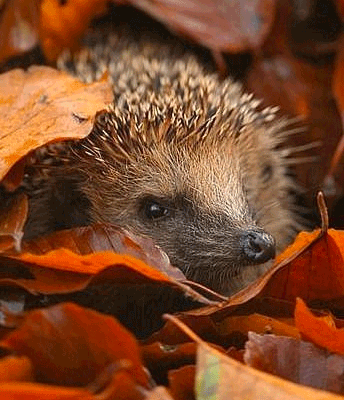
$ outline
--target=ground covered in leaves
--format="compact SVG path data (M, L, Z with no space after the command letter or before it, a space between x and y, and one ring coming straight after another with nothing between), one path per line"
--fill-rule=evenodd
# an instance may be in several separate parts
M295 118L308 129L289 138L297 154L293 170L303 189L299 203L307 209L303 214L321 227L311 232L301 232L292 245L279 255L270 271L253 284L229 299L186 280L184 276L153 243L117 227L100 224L58 232L30 241L21 240L28 211L28 200L22 193L0 208L0 399L229 399L340 399L344 393L344 233L328 226L343 227L343 176L344 68L343 3L339 0L292 2L286 0L214 1L164 1L0 0L0 153L0 188L14 193L20 184L33 150L48 143L84 138L91 131L96 114L113 100L106 74L99 82L87 86L53 67L63 49L77 52L82 36L96 24L124 18L133 19L148 30L157 24L209 59L223 76L229 72L238 78L267 105L279 105L283 113ZM159 293L159 304L143 304L146 293ZM328 211L322 194L318 194L318 207L312 207L317 189L325 192ZM173 304L164 304L162 293L173 299ZM174 314L162 317L164 310ZM111 293L112 301L103 301Z

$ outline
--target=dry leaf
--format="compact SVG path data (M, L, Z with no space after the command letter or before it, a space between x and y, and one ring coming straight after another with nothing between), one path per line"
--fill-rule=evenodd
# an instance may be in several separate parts
M0 387L0 395L2 400L77 400L96 400L94 396L88 391L84 389L74 388L69 388L38 384L27 382L3 382ZM107 397L103 400L109 400Z
M14 164L32 150L49 142L57 140L85 137L91 131L96 112L100 110L112 101L112 91L109 84L103 80L89 85L83 83L67 74L48 67L30 67L27 72L17 69L0 75L0 123L1 127L0 140L0 179L2 179Z
M195 398L194 388L196 367L193 365L187 365L176 370L172 370L168 373L169 389L174 399L179 400L194 400Z
M243 334L247 335L249 331L253 331L257 333L267 333L271 334L289 336L295 338L300 338L300 335L298 329L286 323L273 318L262 315L254 313L250 315L234 316L228 317L223 320L217 324L218 332L224 335L229 335L235 332L239 332Z
M71 250L74 254L85 255L102 251L111 251L118 254L129 255L136 258L175 279L180 280L186 279L183 273L178 269L172 266L166 254L158 247L154 244L153 240L138 235L116 226L104 224L94 224L89 226L58 231L23 243L21 251L37 255L43 255L50 251L62 248ZM13 251L12 255L16 255Z
M182 2L161 0L157 1L147 0L129 0L131 4L141 9L166 25L172 30L216 52L222 51L235 53L259 49L269 32L274 17L275 5L275 0L224 1L194 0L187 0Z
M48 60L55 61L62 50L66 48L75 49L79 40L87 28L90 24L91 20L105 13L110 0L99 0L77 1L70 0L62 3L57 0L42 0L41 6L40 23L40 40L46 56Z
M1 384L7 381L25 381L29 382L34 380L33 367L31 362L28 357L23 356L17 357L19 356L7 356L0 359L0 380Z
M315 317L312 313L301 299L297 299L295 311L295 325L303 336L314 343L331 351L337 353L344 355L344 329L338 329L335 324L334 320L330 317Z
M197 361L196 370L196 382L195 386L196 398L213 398L218 400L236 398L240 399L242 398L272 400L325 400L338 400L343 397L337 395L296 384L246 366L212 348L175 317L169 316L167 318L172 321L198 343Z
M259 335L253 332L249 332L249 341L245 345L245 349L244 359L247 364L263 371L271 373L285 379L308 386L341 394L344 394L344 357L336 354L331 353L308 342L297 340L287 337L280 337L273 335Z
M17 285L24 288L32 294L43 293L41 294L66 293L83 289L89 284L92 279L94 283L107 282L113 281L119 284L124 283L128 284L132 283L147 282L171 283L168 277L139 260L129 256L123 255L119 255L109 251L95 253L83 256L74 253L69 250L61 248L39 256L28 253L24 253L15 257L8 258L4 256L0 256L0 263L6 267L0 273L0 283L12 284L13 286Z
M231 52L240 52L259 49L269 32L274 16L275 0L252 0L244 2L239 0L227 2L203 0L199 1L189 0L181 2L175 1L170 2L163 0L155 1L147 0L111 0L116 4L130 4L142 10L149 15L162 22L171 30L196 42L211 49L215 54L222 51ZM105 13L108 1L102 0L95 0L84 2L70 0L62 5L56 0L42 0L40 31L41 41L45 54L49 60L54 61L64 48L75 49L81 36L94 18Z
M133 336L112 317L104 316L98 313L69 303L66 303L49 308L33 311L29 313L20 327L0 342L0 346L13 351L17 354L28 356L34 367L36 379L40 382L71 386L84 386L91 383L104 369L112 364L124 361L129 365L124 369L142 386L147 386L148 378L142 367L138 346Z

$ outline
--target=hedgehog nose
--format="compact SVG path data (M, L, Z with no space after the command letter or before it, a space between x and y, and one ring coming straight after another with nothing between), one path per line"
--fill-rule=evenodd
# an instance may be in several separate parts
M275 256L276 251L274 238L269 234L261 230L251 230L245 232L242 236L242 245L244 256L250 264L251 263L258 264L263 263L271 259Z

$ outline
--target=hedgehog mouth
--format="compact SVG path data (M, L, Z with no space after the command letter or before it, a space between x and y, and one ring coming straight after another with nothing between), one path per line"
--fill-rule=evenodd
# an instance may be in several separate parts
M263 275L266 270L266 263L262 264L261 263L253 264L242 264L224 263L222 258L222 262L217 264L216 268L212 268L211 273L209 272L209 268L203 268L200 266L195 269L187 269L184 273L187 278L188 279L198 283L226 296L230 296L239 291L247 287L262 275Z

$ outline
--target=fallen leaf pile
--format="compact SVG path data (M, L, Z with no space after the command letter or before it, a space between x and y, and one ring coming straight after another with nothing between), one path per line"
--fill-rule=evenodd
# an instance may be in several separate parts
M344 391L344 231L330 229L323 195L318 196L322 227L311 232L301 232L292 245L279 255L271 269L257 281L228 299L206 288L187 281L181 271L171 265L166 255L151 241L118 227L100 224L60 231L29 241L22 241L28 210L28 198L17 190L37 148L64 140L77 140L88 135L98 114L112 101L112 91L106 75L98 82L87 85L52 67L63 50L77 51L86 32L111 15L133 6L155 19L184 40L207 48L220 73L225 74L228 68L241 78L247 89L262 98L266 104L278 104L283 112L297 121L288 133L293 147L289 160L306 191L304 202L309 203L315 187L325 189L336 225L343 225L340 208L343 179L344 68L343 3L339 0L292 2L284 0L215 1L71 0L0 0L0 67L7 71L0 75L0 200L4 189L10 195L0 207L0 399L12 399L221 399L342 399ZM26 70L11 68L37 47L51 66L31 66ZM306 133L297 120L301 117L309 125ZM315 149L321 140L321 151Z

